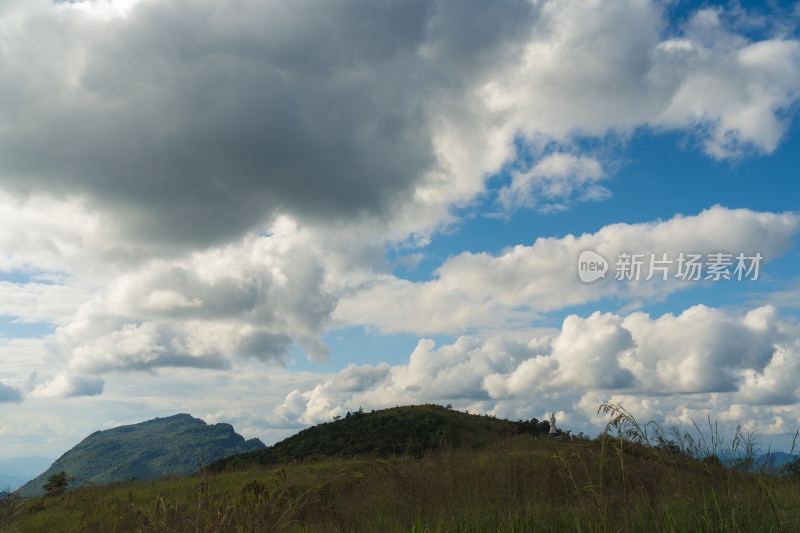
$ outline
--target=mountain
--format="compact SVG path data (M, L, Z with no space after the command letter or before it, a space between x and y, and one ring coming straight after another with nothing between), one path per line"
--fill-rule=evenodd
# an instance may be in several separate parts
M23 486L22 493L27 496L34 496L43 493L43 487L49 476L65 471L69 477L76 477L75 485L85 481L101 484L118 481L126 481L132 478L147 479L173 474L186 474L198 471L202 465L230 455L257 450L266 447L259 439L246 440L235 432L231 425L222 423L211 425L186 413L163 418L157 418L144 422L93 433L58 459L43 473Z
M757 471L775 474L780 474L784 471L784 467L798 458L798 456L779 451L770 451L770 452L754 456L752 459L737 457L726 457L722 453L720 458L723 465L734 468L753 472Z
M335 421L323 423L308 428L267 448L218 460L209 467L214 470L220 470L254 464L266 465L299 460L315 456L355 456L367 454L382 456L407 453L420 455L427 451L444 447L481 449L516 433L548 434L549 423L535 420L517 422L495 418L491 416L470 414L444 407L429 404L423 405L396 407L366 413L359 410Z
M755 460L756 464L765 465L768 467L780 468L795 460L798 456L783 452L777 451L773 451L760 455Z
M18 488L30 478L23 477L7 474L0 474L0 495L1 497L3 492L12 492Z
M782 472L785 466L795 460L798 456L787 453L778 451L770 451L770 452L759 455L754 458L752 470L759 470L759 469L777 474Z

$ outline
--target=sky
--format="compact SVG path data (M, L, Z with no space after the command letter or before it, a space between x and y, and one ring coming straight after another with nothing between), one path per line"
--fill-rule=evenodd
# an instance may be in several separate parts
M510 419L557 417L558 427L597 436L606 423L596 412L603 401L619 402L639 419L687 429L713 421L731 438L737 426L760 433L765 444L787 452L800 422L800 186L796 177L800 151L800 3L626 0L402 0L82 0L4 0L0 5L0 457L58 457L93 431L179 413L232 424L239 433L270 443L349 411L431 402Z

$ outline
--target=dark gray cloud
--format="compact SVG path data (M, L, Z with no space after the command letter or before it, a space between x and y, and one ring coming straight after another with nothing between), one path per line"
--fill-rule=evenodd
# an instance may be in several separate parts
M107 216L107 233L135 250L156 244L183 249L228 241L284 212L305 223L419 219L415 227L398 233L430 230L444 219L448 206L468 201L482 191L482 179L514 155L511 145L521 134L533 144L569 141L570 135L604 135L609 129L624 133L642 125L697 131L709 156L720 158L735 156L748 146L762 152L774 151L786 128L779 112L795 103L800 76L796 75L799 42L783 38L753 43L727 27L712 9L696 13L671 39L661 40L666 25L662 4L624 0L603 3L451 0L302 0L291 2L188 0L143 0L122 17L92 18L85 9L47 2L9 2L0 25L0 190L76 195ZM77 5L112 6L111 2L88 0Z
M0 87L5 105L0 105L0 186L22 192L41 190L87 196L93 206L112 214L121 231L147 242L206 243L230 237L282 211L307 220L331 220L390 215L437 164L428 109L455 80L444 80L447 68L465 74L491 56L525 21L524 2L506 2L482 15L482 7L444 2L309 1L282 3L179 0L141 2L126 17L99 22L62 6L29 16L22 24L26 32L9 32L0 53ZM445 97L458 99L460 93L448 91Z
M64 391L65 398L66 397L96 396L102 394L105 384L103 379L89 376L71 376L67 381L69 385Z

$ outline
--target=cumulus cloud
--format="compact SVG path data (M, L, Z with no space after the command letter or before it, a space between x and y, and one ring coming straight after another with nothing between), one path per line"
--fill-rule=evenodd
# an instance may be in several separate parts
M501 338L483 339L461 336L454 344L437 347L432 340L422 339L406 363L382 369L352 366L326 379L307 391L295 390L274 413L274 417L309 425L358 406L373 408L431 401L450 402L473 411L488 412L503 416L529 418L560 409L560 420L597 426L595 415L598 405L607 400L620 401L638 417L659 417L662 422L687 424L704 418L711 409L725 422L756 424L760 415L783 416L787 424L792 413L800 414L800 325L792 318L781 318L774 306L761 306L743 314L697 305L677 315L668 314L655 318L640 312L625 315L596 312L587 317L568 316L557 334L529 339L528 344ZM376 378L351 387L341 388L333 385L362 372Z
M635 384L634 374L628 369L621 366L620 358L634 347L634 340L631 334L616 323L617 318L612 315L596 313L584 320L572 315L563 321L561 334L552 342L552 352L549 357L557 363L557 370L546 381L552 387L578 387L592 389L624 389ZM532 388L520 389L518 383L508 390L511 395L523 394ZM520 372L519 380L525 381L524 373ZM536 383L528 380L529 384Z
M590 136L610 130L627 131L644 124L659 128L697 128L706 152L713 157L731 157L750 149L769 153L775 149L786 127L782 112L796 100L800 79L798 42L778 36L754 43L729 28L716 8L699 10L676 32L663 40L665 23L661 9L651 2L618 2L595 4L578 1L544 3L536 31L527 43L523 64L508 71L512 79L487 84L486 96L497 105L515 113L524 132L549 131L555 136L577 131Z
M732 254L745 253L750 256L760 252L765 261L781 255L791 248L800 223L797 214L760 213L745 209L733 210L717 206L693 216L676 216L670 220L639 224L620 223L606 226L594 233L560 238L538 238L532 246L518 245L496 255L466 252L450 258L436 270L434 280L416 283L388 275L381 276L365 285L363 290L341 300L335 314L339 319L349 323L375 325L388 332L406 331L419 334L458 333L468 328L525 326L540 313L610 297L622 299L652 298L685 288L692 282L675 279L680 252L707 254L726 251ZM605 280L591 284L582 283L577 275L578 257L583 250L593 250L609 261L610 269ZM621 253L644 253L640 281L615 281L615 259ZM649 281L650 253L661 259L665 252L671 260L667 281L662 281L660 271Z
M309 425L330 419L344 414L345 409L326 393L330 387L330 381L318 385L312 390L304 392L297 390L292 391L285 399L283 403L274 409L270 422L279 425L289 423Z
M80 372L101 373L116 370L148 370L168 366L191 366L201 368L226 368L231 358L241 357L281 362L293 342L303 347L310 357L320 360L327 356L327 349L317 338L334 306L335 298L327 288L322 253L311 248L308 236L286 219L272 227L273 233L262 236L250 235L238 243L171 260L157 260L111 281L102 293L82 306L72 321L57 329L53 344L68 356L70 368Z
M796 67L800 54L800 47L796 41L777 38L755 43L746 42L740 37L725 31L720 20L719 11L709 8L696 13L687 24L683 38L668 40L659 44L656 53L666 56L664 62L652 72L652 79L657 80L674 77L674 72L667 72L667 65L674 61L693 66L693 71L683 80L659 119L666 125L693 121L708 130L708 138L704 141L705 151L713 157L722 158L740 154L749 147L765 152L774 151L787 127L783 113L791 102L797 98L800 75ZM723 55L715 55L713 41L728 51ZM736 84L731 82L738 79L746 79L748 83Z
M171 332L153 322L145 322L140 324L125 324L106 335L94 337L91 342L79 345L72 352L71 366L77 371L99 373L115 370L144 370L167 366L191 366L201 368L223 368L227 366L225 360L220 354L201 351L193 351L182 344L180 334ZM243 335L243 343L248 341L247 335Z
M491 399L482 384L485 377L494 373L512 371L518 361L526 360L535 355L536 339L528 344L497 338L485 340L462 336L454 344L437 347L431 339L421 339L410 356L407 364L392 366L386 364L357 366L353 365L323 380L309 390L293 390L283 403L273 410L273 422L309 424L326 420L358 407L375 408L435 401L445 402L451 399L476 403Z
M629 356L633 369L646 390L665 393L720 392L736 391L740 388L742 375L747 369L762 370L774 357L774 344L785 340L777 331L777 310L771 306L758 308L740 318L698 304L677 316L667 314L653 321L646 313L634 313L625 318L622 326L631 332L637 344L636 354ZM792 335L799 333L792 327Z
M772 376L775 371L772 365L791 367L784 364L786 350L792 351L791 361L800 355L793 347L800 333L797 323L787 319L779 320L777 310L771 306L757 308L740 317L721 310L699 305L688 309L679 315L666 314L654 320L646 313L637 312L624 317L614 314L597 312L586 318L571 315L565 319L560 334L552 343L552 354L534 358L535 366L525 361L508 374L488 376L484 384L495 398L530 395L538 389L545 390L561 387L595 390L628 390L643 394L685 394L727 392L738 392L743 396L752 396L754 387L765 372ZM792 397L795 391L785 388L773 390L777 394ZM547 374L538 370L543 366L550 370Z
M798 377L800 373L800 362L798 355L800 348L796 345L790 348L778 347L768 365L760 371L753 369L747 369L743 371L744 385L742 389L741 396L742 402L751 405L789 405L797 403L798 393Z

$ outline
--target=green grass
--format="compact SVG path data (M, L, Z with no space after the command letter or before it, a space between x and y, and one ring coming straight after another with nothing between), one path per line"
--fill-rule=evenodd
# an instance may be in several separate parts
M330 531L355 532L390 531L419 532L546 531L800 531L800 479L725 467L712 460L702 460L676 442L669 446L655 438L659 428L651 426L647 441L643 430L623 433L627 425L618 420L619 434L591 440L563 441L527 434L510 435L482 449L445 447L429 452L378 459L373 456L348 459L320 459L268 467L255 465L186 477L88 487L58 497L30 499L11 524L20 531L167 531L171 532ZM612 415L628 414L616 405Z

